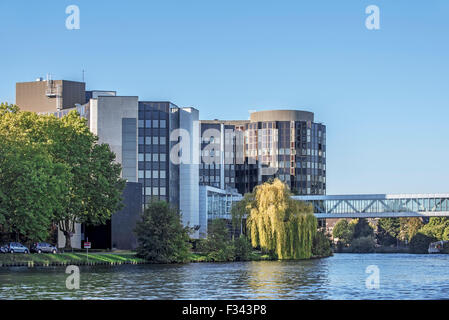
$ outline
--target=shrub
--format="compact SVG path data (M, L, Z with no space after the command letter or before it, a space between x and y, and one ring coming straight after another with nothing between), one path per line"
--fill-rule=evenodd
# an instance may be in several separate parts
M251 244L247 238L243 235L240 236L240 237L233 241L234 252L235 260L238 261L249 261L252 253L252 248Z
M321 231L320 231L315 234L313 241L312 252L312 256L323 257L332 255L331 242L329 238Z
M227 226L226 221L220 219L216 219L211 222L208 229L208 235L206 239L198 243L198 250L207 255L208 260L217 262L220 261L233 261L235 258L234 251L234 247L230 239L229 230Z
M375 245L374 238L371 236L367 236L365 237L360 237L353 240L351 244L351 251L355 253L371 253L375 251Z
M411 239L410 244L410 252L412 253L419 254L428 253L428 249L431 242L433 242L437 241L437 239L431 236L421 233L423 232L419 232Z
M138 222L135 230L138 242L137 256L146 260L158 263L172 263L187 262L189 258L190 254L189 234L191 229L182 225L180 214L177 210L164 201L158 201L150 204L143 213L141 221Z

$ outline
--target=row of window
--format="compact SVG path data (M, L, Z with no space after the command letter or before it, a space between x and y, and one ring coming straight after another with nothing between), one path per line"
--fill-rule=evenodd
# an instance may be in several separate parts
M166 120L139 120L138 122L139 128L166 128Z
M150 161L157 162L165 162L166 160L166 154L164 153L159 154L157 153L152 153L154 154L148 153L139 153L138 156L138 161L141 162L147 161L148 162L152 162Z
M142 137L140 135L138 139L139 145L145 145L143 144L150 145L166 145L167 139L165 136L157 137L159 136L147 137Z
M220 182L220 176L200 176L199 179L200 182ZM235 182L235 178L233 177L225 177L225 183L233 183Z
M150 179L148 178L159 179L165 179L166 177L166 171L164 170L159 171L157 170L139 170L138 173L138 178L141 179L145 179L143 178Z
M146 187L142 188L142 194L145 195L149 196L150 195L156 196L160 195L161 196L165 196L166 194L166 188L164 187L159 187L161 188L156 187L150 188L152 187Z

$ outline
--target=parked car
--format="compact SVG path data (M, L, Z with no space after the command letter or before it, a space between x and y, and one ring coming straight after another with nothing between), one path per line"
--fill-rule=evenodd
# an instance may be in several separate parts
M16 242L11 242L6 245L7 252L12 253L23 253L27 254L30 252L28 248L20 243Z
M56 254L58 251L58 249L54 246L50 244L42 242L38 243L33 243L31 247L31 252L40 253L51 253Z
M3 245L1 246L0 247L0 253L8 253L7 245Z

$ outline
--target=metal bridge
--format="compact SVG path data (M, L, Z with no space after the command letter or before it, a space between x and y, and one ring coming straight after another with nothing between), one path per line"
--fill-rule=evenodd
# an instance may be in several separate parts
M449 216L449 194L369 194L365 195L328 195L306 196L293 196L292 199L308 202L313 204L315 216L318 218L371 218L394 217L438 217Z

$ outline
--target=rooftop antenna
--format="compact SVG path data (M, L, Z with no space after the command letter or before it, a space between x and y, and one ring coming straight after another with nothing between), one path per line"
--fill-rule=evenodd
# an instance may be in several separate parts
M83 68L82 73L82 82L85 82L85 71Z

